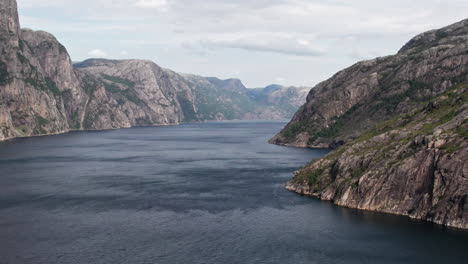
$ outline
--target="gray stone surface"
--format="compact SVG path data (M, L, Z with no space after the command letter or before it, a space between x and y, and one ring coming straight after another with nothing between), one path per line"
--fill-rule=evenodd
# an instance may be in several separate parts
M272 143L304 147L338 147L327 156L311 163L296 173L286 186L289 190L331 201L339 206L404 215L458 228L468 228L468 21L464 20L453 25L419 35L406 44L396 55L362 62L340 72L311 90L306 103L282 132L272 139Z
M164 125L198 121L236 119L289 119L300 105L304 103L308 88L282 87L278 85L278 89L248 89L237 79L222 80L187 74L181 74L165 69L150 61L140 60L114 60L92 59L73 65L66 49L54 36L46 32L26 29L20 30L16 1L0 1L0 140L18 137L53 134L75 130L110 129L137 126Z

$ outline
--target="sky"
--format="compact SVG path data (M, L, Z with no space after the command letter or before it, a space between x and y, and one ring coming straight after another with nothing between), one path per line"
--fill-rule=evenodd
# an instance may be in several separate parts
M226 78L240 78L247 87L263 87L273 83L284 85L312 86L330 77L338 71L359 61L394 54L412 37L425 31L442 27L468 18L468 0L462 0L250 0L18 0L21 27L48 31L64 44L74 61L80 61L90 58L131 59L144 59L151 60L163 67L179 72Z

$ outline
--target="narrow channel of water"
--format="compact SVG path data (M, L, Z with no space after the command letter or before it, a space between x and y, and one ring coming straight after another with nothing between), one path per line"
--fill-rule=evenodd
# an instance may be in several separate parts
M266 141L286 124L281 122L221 122L162 127L137 128L95 132L77 132L54 136L20 139L0 143L0 263L194 263L462 263L468 259L468 232L443 228L439 226L402 217L340 208L328 203L300 196L285 190L284 185L294 171L313 159L323 156L328 151L291 148L267 144Z

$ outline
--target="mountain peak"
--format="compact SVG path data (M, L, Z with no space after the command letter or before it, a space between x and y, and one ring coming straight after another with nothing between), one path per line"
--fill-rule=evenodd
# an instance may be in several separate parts
M13 35L17 37L20 31L20 27L16 0L2 0L0 3L0 38L3 39L6 37Z
M278 90L282 88L283 88L283 86L276 84L271 84L267 86L263 89L263 90L268 93L270 93Z
M76 68L83 68L95 66L105 66L114 65L121 61L117 60L113 60L101 58L89 58L91 59L87 59L81 62L78 62L73 65Z
M468 39L468 18L451 25L438 29L425 32L414 37L399 50L398 54L410 53L414 50L416 51L431 48L436 46L445 45L457 44L461 42L466 42Z

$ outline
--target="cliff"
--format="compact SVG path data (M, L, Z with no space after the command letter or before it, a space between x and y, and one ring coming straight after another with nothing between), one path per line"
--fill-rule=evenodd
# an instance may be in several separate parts
M290 118L296 109L285 110L282 102L257 101L251 90L246 88L238 79L221 80L186 74L181 74L165 69L150 61L140 60L114 60L92 59L73 65L66 49L54 36L46 32L20 29L16 1L8 0L0 2L0 140L18 137L63 133L71 130L108 129L137 126L177 124L183 122L235 119L283 119ZM305 89L292 87L291 92L282 95L296 101L305 101L305 93L293 92Z
M424 33L414 38L395 55L360 62L339 72L329 79L319 84L311 90L307 97L307 102L300 109L286 127L269 142L273 143L302 147L336 147L357 137L380 121L389 119L396 115L409 112L435 96L442 93L455 84L467 81L468 65L468 19L444 28Z
M339 206L404 215L457 228L468 228L468 26L468 19L453 25L416 36L395 55L362 62L340 72L311 90L307 100L286 128L270 142L305 147L334 147L337 148L324 158L312 162L297 172L285 187L289 190L331 201Z
M381 123L357 139L339 148L324 158L314 162L296 173L295 177L287 183L287 189L300 193L315 196L325 200L329 200L340 206L404 215L453 227L468 228L468 83L455 86L423 107Z
M277 100L259 100L255 95L257 90L246 88L239 79L232 79L222 80L212 77L205 77L189 74L181 74L161 67L151 61L133 60L115 60L91 59L74 65L84 84L92 80L101 84L105 91L125 108L127 104L133 102L135 106L141 105L139 111L141 115L137 120L130 118L130 125L168 124L194 121L248 119L261 119L278 120L290 118L305 100L308 89L304 87L279 87L278 91L271 91L266 88L260 89L265 97L278 98ZM87 124L86 128L95 128L97 125ZM101 101L95 104L101 106L106 102ZM92 116L98 116L97 111ZM162 121L160 117L166 117Z
M70 111L80 111L73 110L70 101L82 100L85 95L81 92L68 55L64 47L58 43L54 37L44 32L35 32L28 30L20 30L15 0L5 0L0 5L0 33L1 37L0 42L1 51L0 56L0 140L20 136L48 134L65 132L69 130ZM67 100L63 94L74 94L74 100Z
M257 104L270 106L268 107L264 107L258 110L255 114L261 118L251 118L254 119L289 119L294 116L295 112L303 105L311 87L286 87L273 84L263 88L259 88L250 90L250 96L254 99Z

